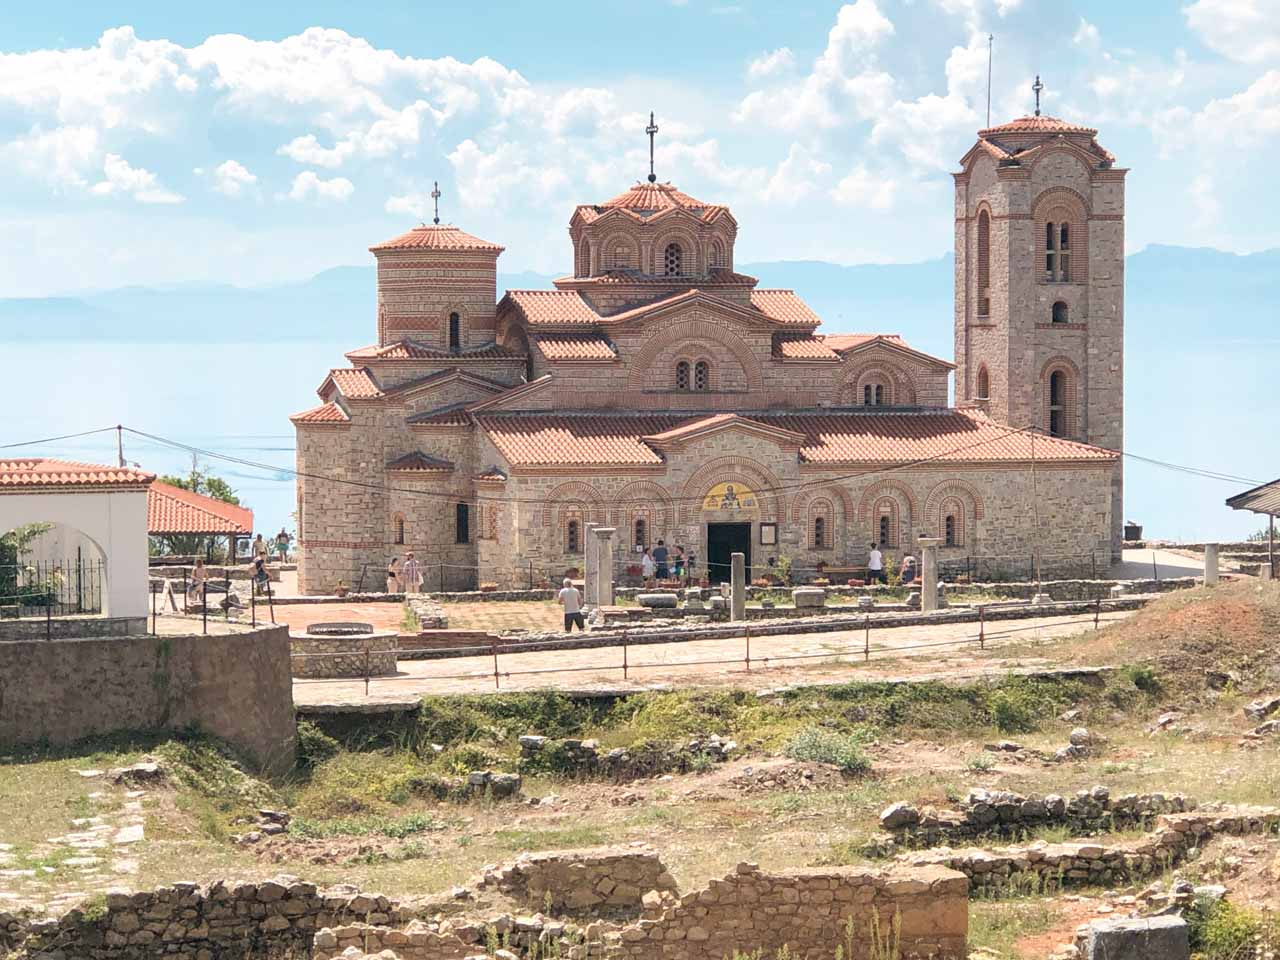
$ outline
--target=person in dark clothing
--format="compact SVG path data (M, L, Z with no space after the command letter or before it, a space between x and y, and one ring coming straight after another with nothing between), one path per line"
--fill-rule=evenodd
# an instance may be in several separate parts
M659 539L657 547L653 551L653 558L656 565L656 574L659 580L668 579L670 575L669 564L669 552L663 539Z

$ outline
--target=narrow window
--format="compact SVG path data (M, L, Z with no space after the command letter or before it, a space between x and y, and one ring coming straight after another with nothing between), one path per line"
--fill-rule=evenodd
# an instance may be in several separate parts
M980 366L977 377L977 399L989 399L990 387L988 369L984 366Z
M1066 303L1062 301L1057 301L1053 304L1051 318L1053 323L1068 323L1068 307Z
M457 503L455 510L455 543L460 544L466 544L470 542L470 509L467 503Z
M945 518L944 533L944 542L946 546L951 547L956 546L956 517L953 515L949 515Z
M690 388L690 364L686 361L681 361L677 362L675 376L675 386L677 391L688 391Z
M641 518L637 518L634 522L634 545L638 547L642 547L647 545L647 527L645 519Z
M1049 434L1056 437L1062 437L1066 435L1065 424L1065 409L1064 398L1066 377L1062 371L1056 371L1051 374L1049 381Z
M988 211L984 210L978 215L978 315L984 317L990 315L990 299L989 295L990 277L990 219Z
M682 275L682 250L679 244L673 242L667 245L664 252L664 274L668 276L678 276Z
M867 384L864 388L864 394L863 399L864 405L872 405L873 399L873 387Z
M724 247L720 240L718 239L712 241L711 250L711 262L710 266L713 268L721 268L726 266L724 252Z
M826 545L825 519L820 516L814 519L813 524L813 549L823 549Z
M448 335L449 341L449 351L456 354L460 352L461 342L460 317L458 313L455 312L450 314Z
M405 522L403 517L397 516L394 523L394 544L401 545L405 543Z
M566 552L573 554L580 552L580 532L579 521L575 519L570 519L566 527Z
M704 392L710 390L709 364L705 361L699 361L695 364L694 371L694 391Z
M1045 270L1046 279L1052 281L1056 279L1056 259L1055 240L1056 236L1055 225L1052 223L1046 223Z
M1068 224L1064 223L1060 228L1059 261L1059 280L1063 282L1070 281L1069 232Z
M875 398L874 402L876 406L884 405L884 387L881 385L875 385Z
M878 541L880 546L888 546L890 542L891 521L889 515L882 515L879 519Z

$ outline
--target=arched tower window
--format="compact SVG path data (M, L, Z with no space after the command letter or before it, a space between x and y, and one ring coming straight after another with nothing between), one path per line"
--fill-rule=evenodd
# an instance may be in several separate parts
M565 536L565 549L567 553L575 554L581 551L580 525L578 519L570 519L566 525Z
M874 510L874 518L873 539L882 547L898 547L898 526L899 510L897 500L887 497L877 501Z
M867 383L863 389L863 404L869 406L881 406L885 404L886 400L885 388L883 384L879 383Z
M1059 225L1059 281L1064 282L1070 281L1070 256L1069 225L1065 222Z
M710 373L709 364L705 361L698 361L694 366L693 389L700 392L705 392L710 390Z
M682 248L678 243L672 242L667 245L664 251L663 269L664 275L671 276L680 276L683 274L682 267Z
M727 266L724 246L721 239L717 238L712 241L710 249L710 267L715 268L723 268Z
M648 541L648 532L646 520L642 517L634 520L633 543L635 547L643 547L647 545Z
M682 360L676 364L675 375L675 389L679 391L689 391L691 382L690 371L690 365L688 361Z
M990 298L989 294L990 280L990 219L988 211L984 210L979 213L977 242L978 250L978 278L977 282L978 290L978 315L984 317L990 315Z
M812 542L813 549L823 549L827 546L825 517L819 516L813 519Z
M1048 429L1051 436L1058 437L1066 436L1066 374L1058 369L1051 374L1049 380L1049 418Z
M1069 282L1071 278L1070 249L1070 227L1066 222L1045 222L1045 280L1051 282Z
M990 393L990 379L988 371L985 365L981 365L977 373L976 394L976 399L980 399L984 400L989 399Z
M402 515L397 514L394 518L394 543L398 545L402 545L406 543L405 536L405 521Z
M1052 307L1051 319L1053 323L1068 323L1068 305L1063 301L1056 301Z
M461 348L461 322L460 315L456 312L449 314L448 327L448 348L451 353L459 353Z

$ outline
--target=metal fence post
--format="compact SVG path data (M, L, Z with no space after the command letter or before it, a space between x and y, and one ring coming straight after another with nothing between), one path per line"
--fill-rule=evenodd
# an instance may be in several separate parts
M224 620L229 621L231 605L230 601L231 595L231 582L228 571L225 577Z
M1099 629L1101 602L1101 597L1095 600L1095 615L1094 622L1095 630Z
M183 594L183 611L184 615L188 613L188 600L187 602L188 593L187 574L185 566L182 572Z
M251 586L251 626L256 628L256 589Z
M207 606L207 582L202 583L202 633L207 636L208 615Z
M149 589L151 594L152 620L152 635L157 636L157 611L156 594L154 588L149 585Z
M51 640L51 604L48 596L46 594L46 640Z
M268 579L266 588L268 597L270 617L273 625L276 623L274 612L273 598L270 580Z
M371 669L370 659L371 651L366 645L365 654L364 687L365 697L368 698L369 694L369 689Z
M985 650L985 606L979 605L978 609L980 625L980 631L978 639L980 650Z
M746 653L745 659L746 671L750 673L751 667L751 637L749 625L744 628L744 630Z
M623 661L622 667L624 676L624 680L628 678L628 634L625 630L622 635Z
M1153 578L1158 585L1159 582L1159 576L1155 549L1152 550L1152 558Z
M494 665L494 671L495 689L500 689L498 651L498 643L496 637L492 642L492 653Z
M864 616L864 662L869 662L870 647L869 646L870 622L869 614Z

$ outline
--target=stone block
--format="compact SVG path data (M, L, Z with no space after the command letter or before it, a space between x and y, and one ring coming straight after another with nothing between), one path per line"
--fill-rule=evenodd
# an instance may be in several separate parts
M826 591L820 587L797 587L792 590L793 605L797 608L820 608L825 605Z
M637 603L642 607L652 609L676 609L678 605L678 596L674 593L643 593L636 596Z
M1091 922L1085 940L1084 960L1189 960L1190 954L1187 923L1180 917L1170 915L1139 919L1096 920Z

